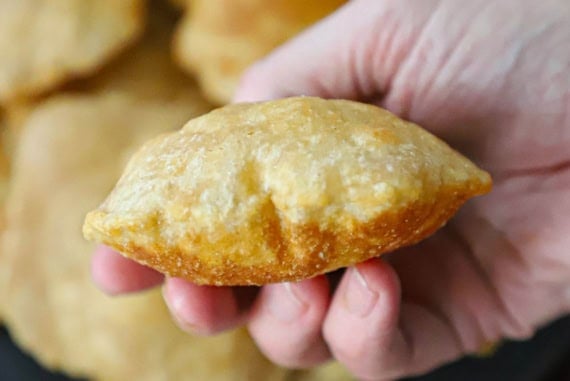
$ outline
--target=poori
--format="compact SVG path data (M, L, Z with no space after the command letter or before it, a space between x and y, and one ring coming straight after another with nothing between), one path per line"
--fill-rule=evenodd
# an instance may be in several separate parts
M344 100L327 100L311 97L294 97L274 101L229 105L192 120L180 131L161 136L145 144L131 159L117 185L100 207L87 215L83 229L86 238L109 245L128 257L171 276L181 277L199 284L224 285L259 285L275 282L300 280L348 266L419 241L440 228L468 198L488 192L491 186L490 176L446 144L423 129L375 106Z
M246 68L281 44L341 6L347 0L177 0L186 2L187 10L177 32L174 46L175 56L182 67L196 75L206 96L214 103L224 104L230 101L240 78Z
M145 4L143 0L0 0L0 104L9 100L34 96L49 90L71 78L90 74L137 37L144 24L144 8Z
M116 181L126 161L138 145L153 136L173 129L195 114L192 106L183 102L170 104L144 100L124 94L92 95L66 94L51 98L37 106L28 117L23 127L18 150L14 162L14 172L9 194L6 231L3 235L0 267L8 271L0 279L4 299L0 301L5 308L3 317L16 342L44 365L75 376L106 380L140 380L149 381L186 379L207 380L283 380L285 371L269 363L259 352L245 331L236 331L213 338L196 338L183 333L174 325L158 289L115 299L105 295L93 285L89 269L90 259L94 246L82 239L80 226L86 212L96 206Z
M164 0L149 1L149 12L146 26L143 34L139 40L106 65L97 75L74 83L74 88L87 91L108 92L128 92L142 98L166 101L183 98L187 98L188 104L207 104L196 85L196 81L185 73L172 60L170 48L170 43L179 14Z

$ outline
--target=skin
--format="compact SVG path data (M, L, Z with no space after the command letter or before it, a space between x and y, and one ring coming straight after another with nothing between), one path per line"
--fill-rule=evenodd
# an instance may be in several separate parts
M178 279L164 280L164 296L176 320L187 331L209 335L245 323L259 346L272 361L290 367L309 367L333 357L344 364L356 377L366 380L388 380L424 372L482 347L486 343L503 338L525 339L532 335L540 326L570 311L570 72L570 8L565 0L478 0L467 2L448 0L356 0L254 65L244 76L235 101L261 100L301 94L354 99L378 104L431 130L492 173L495 183L492 193L469 202L447 226L421 244L348 268L337 283L323 276L293 284L276 284L263 287L254 296L250 289L199 287ZM163 283L161 276L102 247L93 260L94 281L105 291L116 294L136 291Z

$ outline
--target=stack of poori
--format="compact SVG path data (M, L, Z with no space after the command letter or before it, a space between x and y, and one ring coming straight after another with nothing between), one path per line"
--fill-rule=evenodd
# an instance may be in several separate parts
M118 179L128 158L142 143L156 135L182 127L187 120L211 110L211 102L227 102L242 70L250 63L339 5L341 1L262 1L240 0L176 1L176 6L167 0L0 0L0 190L2 239L0 254L0 317L17 343L45 366L74 376L108 380L276 380L347 379L346 373L334 363L311 371L292 371L279 368L264 358L243 329L211 338L198 338L185 334L173 324L158 289L119 298L107 297L93 286L88 268L94 246L83 239L81 229L85 214L100 203Z
M86 237L110 245L128 257L173 276L208 285L262 285L273 282L301 280L348 266L422 240L442 226L467 199L490 190L490 176L425 130L377 107L350 101L300 97L257 103L229 105L209 113L213 106L229 103L242 73L253 62L341 5L342 0L155 0L0 0L0 100L3 110L0 198L3 202L0 260L0 313L16 341L49 368L84 377L109 380L180 380L332 380L349 378L335 362L309 371L284 370L265 359L243 329L210 338L199 338L184 334L174 326L157 289L113 299L94 288L88 270L93 245L82 239L81 226Z

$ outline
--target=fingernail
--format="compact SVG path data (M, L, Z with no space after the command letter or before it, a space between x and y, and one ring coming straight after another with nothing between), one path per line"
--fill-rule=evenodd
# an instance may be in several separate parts
M296 287L290 283L283 283L283 284L267 286L265 292L269 292L266 296L267 307L270 313L278 320L285 323L291 322L300 317L307 307L307 306L299 297L294 289Z
M360 273L356 267L352 267L348 272L349 279L347 287L344 294L344 300L347 310L351 313L362 318L367 316L373 308L378 298L378 293L370 289L370 288L364 276Z

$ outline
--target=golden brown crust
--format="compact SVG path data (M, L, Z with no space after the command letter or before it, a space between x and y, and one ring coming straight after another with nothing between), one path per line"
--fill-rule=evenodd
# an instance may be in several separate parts
M344 267L421 240L443 225L468 198L487 192L491 185L489 176L442 142L419 128L375 107L346 101L328 101L315 98L290 98L278 101L227 106L191 122L180 132L150 141L134 156L114 191L99 209L88 214L84 227L85 237L110 245L126 255L172 276L182 277L199 284L230 285L259 285L274 282L299 280Z
M432 234L451 218L468 197L464 192L448 191L437 198L444 201L428 205L413 205L401 211L384 213L372 221L361 224L355 222L352 230L347 231L343 230L333 231L319 228L315 223L306 225L284 224L275 213L260 212L264 217L260 223L266 243L276 255L277 260L268 263L248 266L227 259L221 266L217 263L212 264L200 257L192 257L181 251L168 249L167 244L158 242L151 248L145 248L132 245L118 245L116 240L110 239L102 242L129 257L170 276L185 278L197 284L220 285L259 285L287 281L298 281L354 264L418 242ZM225 247L230 250L235 241L252 234L248 232L239 232L234 235L230 235L212 245L201 245L204 250L223 251ZM201 239L199 235L187 239L197 242Z

